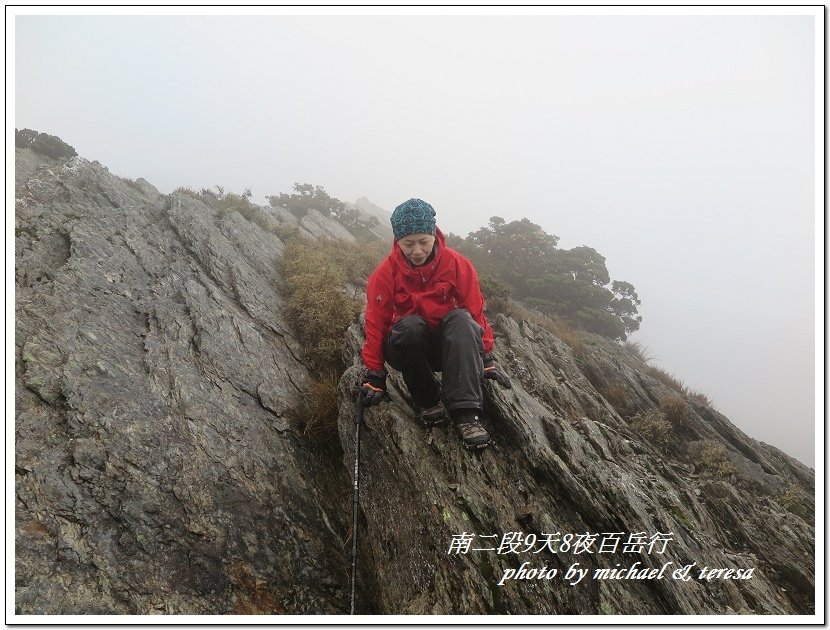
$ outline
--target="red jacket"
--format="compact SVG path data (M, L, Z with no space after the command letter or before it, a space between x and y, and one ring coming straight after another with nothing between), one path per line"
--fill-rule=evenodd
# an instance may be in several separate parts
M484 329L483 338L484 352L490 352L494 344L493 332L483 313L484 302L475 268L466 257L446 246L444 235L436 228L436 249L434 258L430 262L414 268L405 257L396 241L391 252L378 266L369 277L367 285L367 304L365 316L366 339L362 352L363 364L370 370L381 370L384 366L384 342L393 324L405 315L415 314L423 316L431 330L435 330L446 315L454 308L463 308L468 310L476 322Z

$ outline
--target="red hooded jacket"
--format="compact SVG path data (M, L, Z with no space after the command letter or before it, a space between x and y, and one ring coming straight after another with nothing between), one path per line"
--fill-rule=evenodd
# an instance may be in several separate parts
M365 316L366 339L362 352L363 363L369 370L381 370L384 366L384 342L393 324L399 319L407 315L416 314L424 318L431 330L437 329L443 318L454 308L468 309L473 319L483 328L483 350L490 353L494 344L493 332L483 313L484 301L480 288L477 273L470 260L446 245L444 235L436 227L436 247L434 259L418 267L411 266L396 241L391 252L369 276L367 286L367 304Z

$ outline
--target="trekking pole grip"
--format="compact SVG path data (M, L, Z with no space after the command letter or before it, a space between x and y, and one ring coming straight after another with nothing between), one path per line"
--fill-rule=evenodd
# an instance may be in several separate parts
M362 424L363 421L364 409L361 398L360 398L359 393L356 400L355 411L355 424Z

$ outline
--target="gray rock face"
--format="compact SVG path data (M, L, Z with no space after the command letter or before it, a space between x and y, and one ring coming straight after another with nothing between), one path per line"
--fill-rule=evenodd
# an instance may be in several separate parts
M279 206L274 207L258 207L259 212L264 215L269 223L273 221L273 225L284 224L296 226L302 236L310 238L317 238L340 239L351 242L355 240L354 236L341 224L324 215L315 209L309 209L306 215L299 219L286 208Z
M187 195L160 196L152 187L130 184L79 157L65 164L48 162L18 150L17 222L16 405L16 607L20 613L220 613L243 612L335 613L343 610L345 561L339 512L331 507L339 484L316 453L295 437L285 413L296 404L308 376L297 343L284 326L275 262L283 246L276 237L235 213L223 218Z
M619 359L622 348L596 336L577 354L546 329L499 315L491 320L496 336L496 358L514 380L511 391L485 382L485 423L496 443L479 454L467 452L449 427L426 430L419 427L405 387L397 374L391 380L392 404L366 411L362 445L361 501L368 577L378 611L411 614L809 614L814 608L814 472L776 450L744 436L725 417L703 405L690 405L683 427L676 430L668 453L652 446L615 411L584 374L595 374L622 387L629 401L645 410L656 408L659 399L679 394ZM350 339L354 363L341 380L340 435L346 451L343 463L353 467L353 409L345 394L357 375L362 332L355 324ZM712 471L690 472L696 456L687 444L709 439L723 446L737 471L728 478ZM776 501L777 493L794 484L803 489L810 519L789 512ZM715 579L710 569L751 569L747 580ZM636 568L629 579L602 579L597 569ZM660 569L670 561L663 578L635 579L641 568ZM514 577L525 562L525 571L545 569L545 578L521 579ZM574 564L589 571L579 583L563 578ZM693 563L692 580L672 579L672 571ZM580 534L597 534L592 544L586 535L579 550L574 546ZM463 534L472 535L468 551L462 552ZM636 545L660 532L653 545ZM659 538L670 539L661 554Z
M61 163L23 149L16 152L16 389L15 445L16 609L21 614L132 613L137 614L348 613L354 409L347 396L359 368L351 366L340 380L340 449L333 452L299 438L291 419L310 378L298 343L286 326L277 261L284 245L267 226L291 221L274 209L260 209L265 220L249 221L236 212L221 216L189 195L161 195L148 181L127 181L80 157ZM397 374L391 378L393 403L366 411L362 459L358 611L380 613L574 613L810 613L814 604L814 472L775 449L746 437L717 412L693 401L667 446L646 439L609 400L613 384L631 410L647 412L677 393L650 377L617 345L592 337L577 354L553 335L531 324L497 316L492 320L497 336L496 356L514 381L512 391L486 385L486 420L496 444L480 454L467 453L448 427L424 431ZM597 553L599 544L579 553L541 542L554 533L638 533L672 533L664 553ZM750 580L593 579L594 568L645 565L755 569ZM592 574L572 587L562 579L502 579L523 564L563 571L577 561ZM498 547L507 534L518 553L449 550L462 534L475 534L472 547ZM721 445L731 466L705 467L695 448L712 442ZM363 332L356 322L343 346L347 357L356 365ZM338 225L322 216L308 220L322 236L338 234Z
M318 211L312 208L308 212L299 222L300 227L309 235L314 238L328 238L341 239L347 241L354 241L355 239L345 227L323 215Z
M360 210L363 215L376 217L379 221L379 225L391 235L392 232L390 223L389 223L392 213L371 202L367 197L359 197L352 205Z
M387 211L373 203L365 197L361 197L352 204L345 204L349 207L357 209L360 213L361 218L365 220L374 217L379 222L371 228L372 233L380 239L384 241L392 241L394 237L390 222L391 212Z

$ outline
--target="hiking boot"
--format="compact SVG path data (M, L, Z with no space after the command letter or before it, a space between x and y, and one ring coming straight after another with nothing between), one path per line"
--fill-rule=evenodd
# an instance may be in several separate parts
M480 422L480 412L473 411L465 414L461 414L453 419L455 430L458 435L463 441L466 448L471 449L482 449L488 446L491 440L490 435Z
M422 422L425 427L430 427L442 424L446 418L446 411L443 404L440 400L436 405L425 409L421 409L420 416Z

